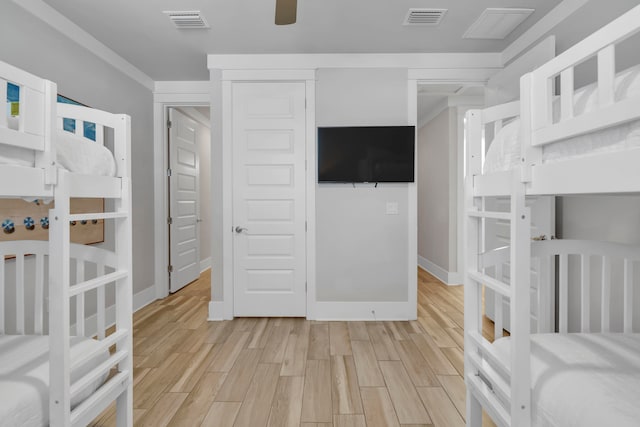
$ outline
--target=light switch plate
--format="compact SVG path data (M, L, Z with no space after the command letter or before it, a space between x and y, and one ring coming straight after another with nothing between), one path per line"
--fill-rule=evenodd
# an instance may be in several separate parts
M389 215L395 215L399 214L399 211L398 202L387 202L386 205L386 214Z

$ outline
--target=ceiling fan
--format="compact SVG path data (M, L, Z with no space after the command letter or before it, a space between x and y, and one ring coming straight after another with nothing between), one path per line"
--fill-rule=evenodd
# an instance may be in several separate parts
M297 0L276 0L275 21L275 25L287 25L292 24L296 22L297 6Z

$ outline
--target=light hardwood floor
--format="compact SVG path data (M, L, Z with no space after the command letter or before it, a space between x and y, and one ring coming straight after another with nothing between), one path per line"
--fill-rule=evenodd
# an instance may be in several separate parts
M134 314L134 425L142 426L330 427L369 427L412 426L455 427L464 425L465 405L465 388L463 377L463 288L446 286L424 271L418 270L419 294L418 321L405 322L323 322L284 318L242 318L221 322L206 322L210 288L209 273L179 292L146 307ZM111 426L115 425L113 405L94 421L93 426ZM490 339L492 324L486 323L485 334ZM483 425L493 425L488 419Z

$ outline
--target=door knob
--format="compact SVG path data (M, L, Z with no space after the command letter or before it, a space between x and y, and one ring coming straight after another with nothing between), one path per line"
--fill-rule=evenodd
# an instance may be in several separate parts
M235 228L235 232L238 233L242 233L244 231L249 231L247 230L249 229L245 228L239 226L236 226Z

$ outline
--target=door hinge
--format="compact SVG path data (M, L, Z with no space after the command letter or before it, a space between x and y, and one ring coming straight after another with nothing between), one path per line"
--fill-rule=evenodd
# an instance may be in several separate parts
M168 269L167 267L168 273L172 273L173 271L173 267L172 265L168 265Z
M173 169L169 168L167 170L167 176L170 177L172 176L172 170Z
M167 126L168 128L172 128L172 122L171 120L167 120Z
M167 223L168 225L172 225L172 217L168 217L167 219Z

